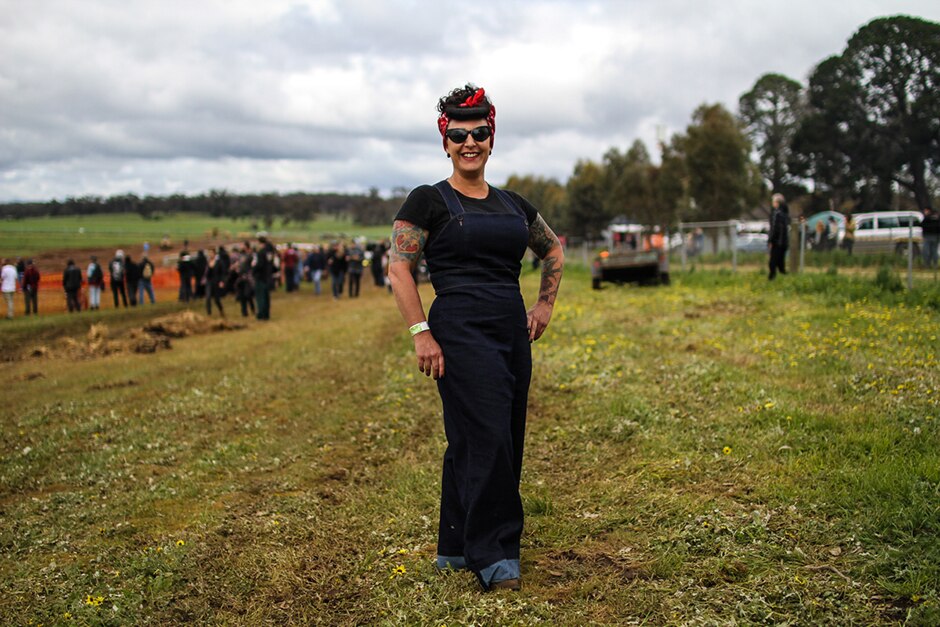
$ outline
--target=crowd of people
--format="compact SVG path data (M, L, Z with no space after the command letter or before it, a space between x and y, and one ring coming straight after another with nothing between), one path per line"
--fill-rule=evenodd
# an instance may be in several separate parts
M177 259L176 271L179 281L178 299L183 302L204 300L207 314L212 315L214 308L221 317L225 315L223 299L231 294L239 305L242 316L254 315L259 320L270 320L270 294L283 287L286 292L299 291L304 283L312 284L313 295L321 296L324 282L329 281L329 289L334 299L359 297L363 273L371 274L375 285L388 289L387 272L388 240L370 243L360 238L348 243L335 241L327 245L296 245L290 243L278 249L262 231L254 242L247 240L239 245L189 251L189 242L185 241ZM68 312L100 309L103 292L110 287L115 308L156 303L154 287L155 266L146 251L138 262L120 248L108 263L100 263L96 255L91 255L87 267L81 268L70 258L62 272L62 285ZM16 294L22 293L26 315L38 314L39 270L32 259L3 259L0 280L7 318L14 318Z
M375 286L388 289L387 270L388 240L366 245L363 239L354 240L348 245L338 240L326 245L298 246L289 242L280 252L269 240L265 233L258 233L256 246L249 241L228 251L221 246L207 257L200 251L194 257L185 251L181 254L177 268L180 280L179 300L186 301L192 298L206 298L207 313L211 313L211 304L215 303L220 312L224 315L220 298L230 292L240 304L242 316L248 317L250 310L260 320L270 319L270 293L282 286L287 293L298 291L304 282L312 284L313 295L320 296L323 291L323 283L328 277L332 297L339 300L345 292L349 298L359 298L362 276L368 267Z
M152 281L155 271L155 266L146 253L136 262L121 250L117 250L113 259L105 267L99 262L97 256L91 255L88 264L84 270L77 265L74 259L68 259L62 274L61 285L66 298L66 307L69 312L78 312L84 309L100 310L102 292L108 284L112 291L115 308L133 306L145 303L145 295L152 305L156 301ZM2 293L7 306L7 318L13 319L15 295L18 291L22 293L25 306L25 315L38 315L38 298L41 274L33 259L19 259L15 263L5 258L2 263Z

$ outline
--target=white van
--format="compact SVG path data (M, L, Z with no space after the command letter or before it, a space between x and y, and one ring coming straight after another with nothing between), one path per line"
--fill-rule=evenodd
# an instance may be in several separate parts
M902 254L906 253L911 229L913 233L913 247L915 256L919 255L922 238L922 231L920 224L924 215L918 211L884 211L865 213L853 214L853 219L855 223L855 236L854 251L861 253L880 253L884 252Z

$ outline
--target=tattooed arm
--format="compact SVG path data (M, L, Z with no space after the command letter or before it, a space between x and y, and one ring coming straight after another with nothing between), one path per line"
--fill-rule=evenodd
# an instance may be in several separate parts
M558 238L539 215L529 228L529 246L541 260L542 274L538 301L528 312L529 341L535 341L542 335L550 320L562 275L562 271L564 263L564 254Z
M409 327L426 320L422 302L414 280L413 272L423 252L429 232L407 221L396 220L393 224L388 270L389 278L398 307L405 322ZM434 339L431 331L422 331L413 337L419 370L426 375L437 379L444 376L444 358L440 347Z

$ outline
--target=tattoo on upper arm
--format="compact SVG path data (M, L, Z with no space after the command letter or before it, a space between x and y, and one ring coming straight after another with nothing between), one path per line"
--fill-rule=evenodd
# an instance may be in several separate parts
M392 245L390 253L390 262L403 261L408 262L412 267L416 265L424 249L429 232L409 222L397 219L393 224L392 239Z
M536 254L540 259L544 259L548 254L559 242L556 235L548 226L539 214L529 228L529 238L528 245Z

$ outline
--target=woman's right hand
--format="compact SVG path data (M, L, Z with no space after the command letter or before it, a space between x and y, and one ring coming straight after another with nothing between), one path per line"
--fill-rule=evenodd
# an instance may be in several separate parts
M433 337L430 331L424 331L414 336L415 349L417 358L418 368L422 373L436 380L444 376L444 358L442 350L440 346Z

